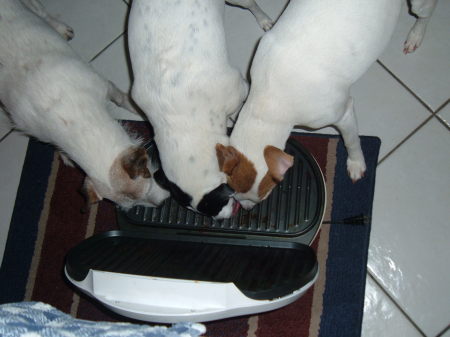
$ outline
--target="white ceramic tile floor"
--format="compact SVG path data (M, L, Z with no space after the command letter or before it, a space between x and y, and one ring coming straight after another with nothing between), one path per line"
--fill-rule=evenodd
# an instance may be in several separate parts
M225 27L229 58L231 64L239 69L244 76L246 76L250 62L258 41L264 32L259 26L250 11L233 6L226 6L225 11L224 25ZM263 1L258 1L258 3L273 20L276 20L287 3L287 0L280 0L276 1L268 0Z
M449 151L450 147L450 132L436 119L432 119L421 128L378 167L373 216L373 223L368 266L371 272L392 296L417 323L428 336L434 336L448 324L450 312L450 297L442 294L449 295L450 275L448 268L450 230L448 212L450 205L450 179L449 175L450 161Z
M414 128L428 118L431 114L428 110L415 99L414 96L404 89L400 83L390 76L380 64L375 63L362 78L355 83L351 89L351 93L354 98L355 109L357 117L360 134L378 136L382 141L380 152L380 158L382 158L404 139Z
M124 31L126 23L127 4L121 0L97 0L93 1L89 0L41 0L48 10L55 17L72 27L75 33L75 37L70 43L73 47L84 60L89 61Z
M447 100L450 93L450 83L449 79L450 71L450 60L449 56L450 44L450 22L449 18L450 8L450 1L446 0L439 0L432 17L429 23L423 44L415 53L403 57L403 43L411 27L414 22L414 18L408 15L405 5L400 15L399 23L391 42L386 50L380 58L381 62L385 65L411 89L419 97L424 101L435 111Z
M402 336L409 337L422 337L420 333L395 304L382 290L371 277L367 277L366 284L366 294L364 306L364 310L362 336L367 337L398 337Z
M370 251L368 267L374 279L368 278L367 284L363 336L449 336L449 332L444 332L450 321L450 308L448 260L450 256L448 210L450 206L450 149L450 128L441 120L450 121L450 104L438 111L439 119L432 114L450 98L449 30L450 2L441 0L428 29L424 44L416 53L406 56L402 55L402 44L413 21L404 11L392 41L380 60L351 88L355 101L361 134L376 135L382 139L381 158L388 155L380 164L377 177ZM129 91L130 82L125 53L123 34L127 10L127 0L99 0L95 1L43 0L50 12L75 28L75 37L71 44L86 61L97 55L92 64L94 68L124 91ZM26 139L13 132L0 143L1 186L0 193L0 251L2 253L26 149ZM230 62L245 74L255 45L262 32L250 12L227 6L225 20ZM259 0L258 2L273 18L277 17L287 1ZM126 112L119 108L112 110L116 117L133 118ZM329 132L329 127L319 132Z

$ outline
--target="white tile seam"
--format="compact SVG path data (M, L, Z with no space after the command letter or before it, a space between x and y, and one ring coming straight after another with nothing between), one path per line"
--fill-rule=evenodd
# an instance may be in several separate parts
M444 120L441 116L437 115L435 116L439 123L440 122L449 132L450 130L450 121L448 121Z
M449 98L440 106L439 106L435 113L439 113L442 110L448 105L450 104L450 98Z
M101 55L112 45L123 36L124 36L125 32L125 31L115 38L102 49L95 55L89 60L89 63L93 62L96 59Z
M428 337L418 325L410 316L401 306L396 300L389 292L388 290L383 287L383 286L378 280L370 271L368 268L367 273L367 275L373 280L378 287L392 302L394 306L395 306L414 328L420 334L424 337Z
M10 129L9 131L0 138L0 143L4 141L14 130L15 129Z
M450 120L445 120L439 113L447 107L448 104L450 107L450 99L449 99L437 109L435 115L438 121L442 124L450 131Z
M385 160L389 157L398 149L404 144L414 135L424 126L432 120L435 115L431 114L414 129L405 137L391 150L378 161L377 166L381 165Z
M440 332L435 336L437 337L443 337L446 333L450 331L450 321L449 324Z

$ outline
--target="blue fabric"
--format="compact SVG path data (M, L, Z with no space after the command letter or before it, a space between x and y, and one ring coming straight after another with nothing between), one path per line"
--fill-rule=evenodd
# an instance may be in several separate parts
M205 332L205 328L203 324L183 323L176 324L171 327L140 325L125 323L95 322L83 320L75 319L47 304L40 302L20 302L0 305L0 336L5 337L91 337L99 336L104 337L112 336L129 337L195 337L199 336Z

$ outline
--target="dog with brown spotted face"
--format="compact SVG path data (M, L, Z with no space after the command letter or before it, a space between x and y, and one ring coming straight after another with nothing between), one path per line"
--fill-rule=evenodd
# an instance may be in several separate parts
M44 142L52 143L61 151L64 162L71 165L74 161L87 175L84 185L88 206L104 198L108 199L125 208L138 204L154 206L162 202L170 194L154 181L152 175L158 168L151 163L146 151L139 140L129 136L122 126L110 116L107 104L109 100L129 110L134 111L126 95L120 91L111 83L101 77L87 64L78 57L66 41L74 35L71 28L49 16L38 0L1 0L0 5L0 103L10 118L15 128Z
M225 2L221 0L134 0L129 17L128 34L129 47L134 76L132 92L133 99L146 114L153 127L163 169L156 174L157 181L171 192L172 197L181 205L217 219L229 218L239 205L233 199L234 191L227 183L227 176L219 170L215 147L217 143L228 144L227 127L230 118L236 114L242 105L248 93L248 85L238 70L231 66L228 60L223 20ZM264 29L270 29L271 21L257 6L254 0L229 1L229 2L250 9Z
M228 175L228 183L237 193L235 197L246 208L250 208L267 197L275 185L282 180L285 173L292 165L292 158L282 151L293 127L298 125L313 129L334 125L341 133L348 153L347 168L350 179L355 182L364 176L366 166L360 143L352 99L349 94L350 86L365 73L381 53L389 41L395 27L401 6L401 0L359 1L356 6L354 0L291 0L276 24L261 40L253 60L251 71L252 82L248 98L241 111L228 145L217 144L216 149L221 170ZM418 14L417 22L409 34L405 47L408 52L422 40L426 25L437 0L412 0L411 4L413 12Z

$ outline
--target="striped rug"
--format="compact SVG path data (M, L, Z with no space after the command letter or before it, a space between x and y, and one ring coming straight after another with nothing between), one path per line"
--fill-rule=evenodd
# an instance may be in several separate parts
M376 165L380 143L378 138L361 136L362 145L368 168L365 178L354 185L346 175L346 152L340 137L305 134L294 134L294 138L307 148L315 157L325 176L327 188L327 206L325 220L330 220L331 224L324 224L313 244L319 260L320 274L316 283L305 295L295 302L281 309L257 315L233 318L207 323L207 337L345 337L360 336L364 299L367 254L371 224L361 225L342 224L340 220L360 214L371 217ZM25 300L42 301L78 318L101 321L128 321L125 317L118 316L74 289L63 276L64 258L68 250L84 239L98 233L117 228L114 205L106 201L99 203L86 214L80 213L84 201L79 192L84 176L78 168L65 166L51 146L30 140L18 191L3 261L0 271L0 303L16 302ZM145 137L149 137L148 127L142 122L129 122L127 127Z

